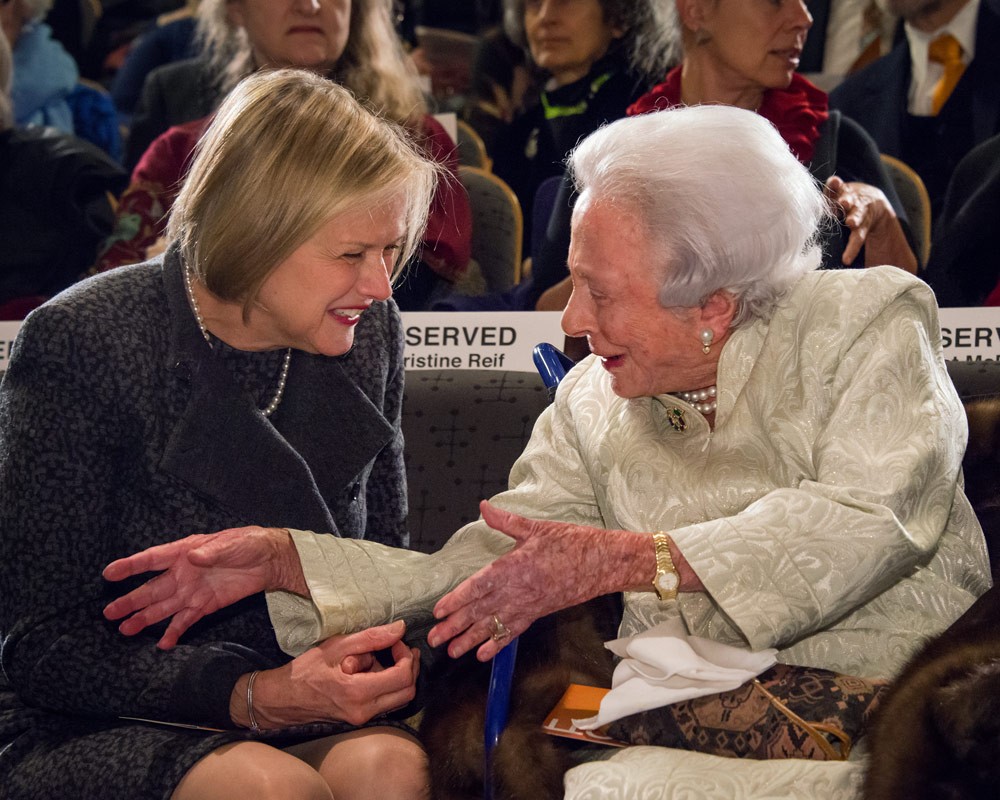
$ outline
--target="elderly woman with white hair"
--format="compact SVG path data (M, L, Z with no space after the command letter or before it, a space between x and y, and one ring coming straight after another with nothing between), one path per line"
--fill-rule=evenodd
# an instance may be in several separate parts
M817 667L857 676L890 678L922 642L944 629L991 585L983 535L961 487L960 466L967 435L964 412L945 369L934 296L925 284L898 268L819 272L818 237L829 216L819 187L767 121L748 110L707 105L626 119L604 127L578 146L569 162L578 191L569 263L574 289L562 321L567 335L587 337L592 353L568 373L511 473L509 490L482 504L482 518L457 532L441 551L429 556L323 538L307 532L246 529L177 542L108 566L112 579L154 568L168 571L107 609L129 631L176 613L163 643L172 646L191 620L250 591L265 590L284 646L293 651L336 632L429 612L438 620L427 639L457 657L476 648L483 661L542 616L613 591L624 593L623 637L672 622L688 634L754 652L774 647L778 662ZM743 760L658 747L624 749L608 759L574 767L566 775L566 797L638 796L640 790L666 796L711 784L711 796L854 796L860 785L863 755L841 763ZM252 565L238 591L217 578L223 565Z

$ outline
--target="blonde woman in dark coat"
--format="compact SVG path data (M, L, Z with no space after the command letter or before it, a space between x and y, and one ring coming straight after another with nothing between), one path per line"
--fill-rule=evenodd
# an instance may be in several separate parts
M0 687L0 798L323 798L416 798L426 792L425 756L407 729L383 716L413 699L420 658L403 640L404 625L389 625L330 641L293 660L280 652L261 596L242 602L173 652L158 650L155 636L125 640L101 615L113 589L100 578L106 560L178 536L264 519L277 526L314 526L344 536L406 546L406 505L400 422L403 374L401 325L389 283L419 242L438 169L397 128L362 109L344 88L310 73L288 70L255 74L232 92L207 133L170 222L171 245L163 258L91 278L55 298L25 320L0 390L0 621L3 677Z

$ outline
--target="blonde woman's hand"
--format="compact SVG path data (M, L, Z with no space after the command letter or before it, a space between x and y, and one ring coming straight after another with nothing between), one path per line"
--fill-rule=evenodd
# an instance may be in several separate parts
M398 621L352 634L331 637L279 668L260 672L254 684L254 717L263 729L274 729L321 721L341 721L360 726L375 717L405 706L414 698L420 663L418 650L407 646L403 640L405 622ZM244 726L248 725L246 689L247 676L242 676L235 686L230 699L230 715L235 723ZM379 651L389 651L393 662L385 667L374 655Z

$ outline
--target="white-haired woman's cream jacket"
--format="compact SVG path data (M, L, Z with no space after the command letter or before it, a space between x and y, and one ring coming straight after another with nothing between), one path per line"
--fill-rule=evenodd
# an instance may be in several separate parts
M679 613L692 633L753 649L776 647L782 662L818 666L856 675L890 678L924 640L949 626L991 583L984 537L961 487L960 468L967 437L966 417L943 363L935 299L925 284L900 270L888 268L810 272L795 285L769 321L757 320L734 332L720 356L716 429L674 395L625 400L612 393L610 378L595 357L588 358L566 375L552 407L539 418L525 451L512 470L509 490L492 499L498 506L521 514L616 529L669 532L707 589L663 605L652 592L628 594L621 635L630 635ZM461 529L439 553L430 556L298 532L294 536L315 603L277 592L268 598L283 646L294 652L327 635L425 614L437 597L510 546L510 540L477 521ZM567 797L632 796L660 786L662 798L705 783L706 773L721 784L703 796L854 796L861 782L860 760L839 764L737 761L661 748L628 748L609 760L576 767L567 774ZM685 416L686 428L677 432L666 419L675 407Z

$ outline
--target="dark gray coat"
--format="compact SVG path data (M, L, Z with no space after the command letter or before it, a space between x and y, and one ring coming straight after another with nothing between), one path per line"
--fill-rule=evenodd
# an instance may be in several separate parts
M400 422L403 381L401 323L394 303L376 303L358 325L354 350L339 359L294 352L283 401L269 421L258 412L274 394L284 352L246 353L204 341L186 301L179 257L172 251L163 259L106 273L70 288L30 316L21 330L0 389L0 652L0 798L168 798L180 777L204 754L245 733L212 734L119 721L121 715L231 728L227 703L239 675L288 661L276 644L261 595L250 598L201 622L169 653L155 649L156 631L128 639L101 616L102 607L126 587L103 582L100 570L111 560L184 535L250 524L304 528L405 546L406 500ZM328 724L309 730L314 736L344 729Z

